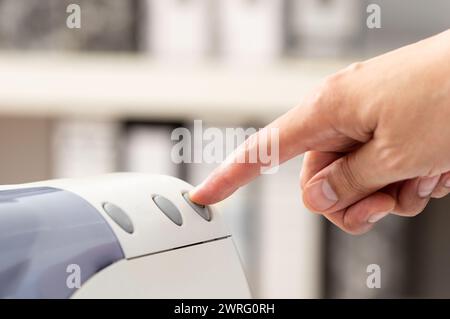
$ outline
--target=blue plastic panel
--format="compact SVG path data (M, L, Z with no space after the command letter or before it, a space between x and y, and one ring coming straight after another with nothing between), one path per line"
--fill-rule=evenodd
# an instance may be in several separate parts
M66 298L71 296L76 289L78 274L81 284L100 270L125 257L116 237L100 213L86 201L73 193L58 189L45 187L0 191L0 298Z

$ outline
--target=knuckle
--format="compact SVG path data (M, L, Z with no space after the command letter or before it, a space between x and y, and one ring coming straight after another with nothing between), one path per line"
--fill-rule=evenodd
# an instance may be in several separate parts
M418 215L423 212L424 208L419 208L421 209L411 209L406 211L405 216L408 217L414 217Z
M432 155L422 153L421 156L411 156L411 152L414 151L411 147L411 143L403 141L401 142L397 139L390 136L376 140L375 153L380 167L387 177L388 176L393 173L398 180L408 179L417 176L435 176L442 173L440 166L435 164Z
M353 222L349 220L344 220L344 226L343 224L342 230L343 230L347 233L354 236L361 235L365 233L370 230L371 226L367 227L366 225L361 225Z
M357 226L352 220L348 218L344 218L344 222L342 228L343 230L349 234L354 235L356 235L357 234L359 229Z
M336 73L326 78L322 86L322 89L324 94L329 100L338 101L339 99L342 85L341 84L343 75L339 73Z
M418 215L423 211L425 207L417 207L411 206L409 207L403 207L397 210L396 213L398 215L405 217L414 217Z
M364 66L364 62L358 61L356 61L347 66L344 70L345 73L350 73L355 72L361 70Z
M335 92L338 87L340 83L343 76L343 73L337 72L325 78L322 88L326 91L331 92Z
M357 171L352 168L351 160L352 162L352 157L348 156L344 156L340 162L339 176L337 181L344 190L349 193L356 195L365 195L366 188L363 183L363 179Z
M309 205L307 200L305 198L305 194L302 189L301 193L300 191L300 196L302 203L303 201L303 206L311 213L315 215L322 215L322 213L315 210Z
M343 92L346 92L344 91L346 79L353 77L355 72L356 72L363 68L364 64L363 62L356 62L343 69L325 78L321 85L319 86L318 95L319 99L317 99L320 105L326 104L338 107L342 104L344 96Z
M327 77L319 86L316 90L312 97L312 103L314 107L322 109L332 107L338 107L341 103L341 89L340 91L341 83L341 79L342 75L338 73L332 75Z
M398 175L403 175L402 172L406 171L409 165L410 159L405 156L406 152L403 152L400 145L393 145L390 141L388 145L378 145L376 152L377 156L377 162L381 167L384 172L389 173L394 172Z
M449 194L449 190L448 189L443 187L438 187L440 188L435 189L432 194L431 197L434 198L438 198L436 199L442 198L448 195Z
M342 225L342 229L347 233L351 235L360 235L365 233L371 229L372 225L365 223L362 222L354 215L346 213L344 216Z

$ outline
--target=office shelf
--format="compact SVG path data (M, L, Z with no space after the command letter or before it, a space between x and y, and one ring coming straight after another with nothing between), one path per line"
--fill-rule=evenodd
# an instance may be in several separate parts
M86 116L106 118L119 118L130 117L168 119L202 119L216 121L234 121L269 120L298 104L302 97L316 85L327 75L347 65L348 61L300 60L285 60L271 65L227 64L212 61L192 64L156 61L144 56L135 55L87 54L53 54L43 53L23 54L1 53L0 58L0 115L75 116Z

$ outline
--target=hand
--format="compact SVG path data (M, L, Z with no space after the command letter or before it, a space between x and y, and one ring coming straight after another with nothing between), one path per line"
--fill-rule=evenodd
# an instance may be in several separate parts
M280 163L306 152L300 183L303 190L303 200L308 209L322 214L339 227L352 234L360 234L372 228L374 223L389 213L405 216L413 216L421 212L431 197L441 197L450 193L450 108L450 30L433 37L360 63L356 63L329 77L299 105L271 123L266 128L279 128L279 147ZM239 163L232 160L246 147L242 147L235 152L190 194L192 200L202 204L211 204L224 199L241 186L249 182L260 173L261 163ZM251 148L250 143L255 141L254 136L244 143Z

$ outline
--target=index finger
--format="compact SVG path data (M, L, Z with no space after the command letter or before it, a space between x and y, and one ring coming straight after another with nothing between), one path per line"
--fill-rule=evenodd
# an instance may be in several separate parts
M228 197L240 187L250 182L266 170L268 163L260 156L254 156L265 152L270 153L271 163L278 165L309 150L311 146L326 138L333 129L327 122L324 112L318 112L311 103L305 103L286 113L255 134L251 136L233 152L229 155L225 161L209 175L205 181L190 192L190 199L197 203L206 205L218 202Z

